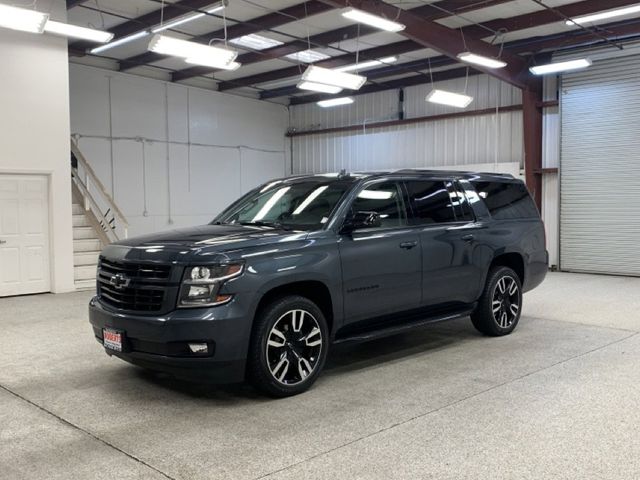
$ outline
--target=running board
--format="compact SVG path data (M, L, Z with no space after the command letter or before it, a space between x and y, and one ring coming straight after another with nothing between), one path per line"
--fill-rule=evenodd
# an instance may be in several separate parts
M361 343L393 335L402 333L434 323L445 321L452 320L470 315L476 307L472 306L463 310L445 313L439 315L424 317L419 320L409 321L384 328L361 332L335 339L333 345L338 344Z

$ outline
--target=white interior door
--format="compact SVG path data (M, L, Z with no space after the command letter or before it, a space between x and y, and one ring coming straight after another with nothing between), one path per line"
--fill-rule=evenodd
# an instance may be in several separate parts
M46 292L50 291L49 218L48 193L48 184L47 177L39 175L0 175L0 296L5 296Z

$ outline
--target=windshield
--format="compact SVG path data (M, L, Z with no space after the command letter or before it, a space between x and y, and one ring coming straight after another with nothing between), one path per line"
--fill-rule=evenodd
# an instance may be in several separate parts
M214 223L225 224L237 224L308 230L320 229L329 219L332 212L344 194L351 186L353 182L339 181L326 181L311 180L291 183L285 183L281 181L273 182L253 192L219 216Z

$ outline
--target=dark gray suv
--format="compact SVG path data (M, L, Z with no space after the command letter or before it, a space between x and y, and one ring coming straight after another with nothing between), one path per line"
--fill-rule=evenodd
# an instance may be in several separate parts
M299 176L273 181L246 194L221 213L211 224L138 237L107 246L100 256L96 295L90 302L90 319L95 336L109 354L148 368L190 378L232 383L246 378L263 391L276 397L297 394L309 388L320 374L331 344L363 341L401 332L430 322L469 316L478 331L495 337L513 332L522 313L523 293L541 284L549 266L542 220L524 184L508 175L405 170L392 172Z

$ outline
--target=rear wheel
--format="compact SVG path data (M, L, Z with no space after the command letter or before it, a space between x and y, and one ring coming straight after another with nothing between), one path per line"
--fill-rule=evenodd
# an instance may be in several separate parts
M323 368L328 348L328 330L326 321L320 309L308 299L300 296L287 296L272 302L258 314L254 327L248 361L248 378L255 387L267 394L278 397L284 397L304 392L314 383Z
M472 322L476 329L485 335L500 336L510 334L516 327L520 318L522 307L522 286L518 275L511 269L507 267L497 267L490 270L484 290L477 307L471 316Z

